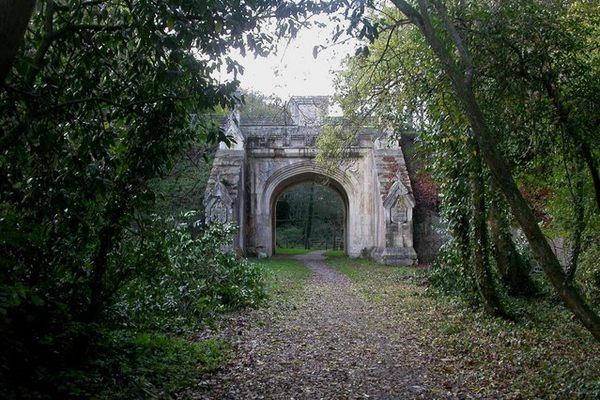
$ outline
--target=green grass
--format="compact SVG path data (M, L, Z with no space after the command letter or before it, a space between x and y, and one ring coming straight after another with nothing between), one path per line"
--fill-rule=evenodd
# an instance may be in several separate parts
M307 279L311 276L311 271L305 267L301 261L291 259L274 257L269 259L256 259L251 261L260 265L266 272L266 291L268 296L275 301L285 300L303 288Z
M416 278L422 275L422 272L413 267L394 267L378 264L365 259L352 259L345 257L335 257L327 260L327 264L345 275L352 280L358 282L368 281L373 279L394 282L412 277Z
M345 254L344 250L330 250L328 251L327 251L323 254L327 257L344 257L345 255Z
M229 344L219 339L208 339L197 341L191 341L187 338L173 336L155 332L134 333L128 330L118 330L105 333L100 341L90 348L89 359L81 368L64 370L52 376L57 393L49 397L65 398L123 399L144 398L178 398L182 391L195 385L204 374L220 367L225 360Z
M502 398L597 399L600 395L600 346L572 315L550 297L530 299L505 299L517 320L511 321L490 317L458 297L444 295L429 288L425 271L415 268L382 266L369 261L333 257L325 262L355 282L363 299L382 310L406 330L409 337L418 338L420 347L424 354L435 354L433 371L452 371L455 380L465 382L470 390L483 398ZM432 393L441 395L445 388L432 388Z
M344 259L328 260L327 263L339 272L345 275L349 278L354 281L360 281L362 276L363 271L356 265L354 264L352 260L346 258Z
M277 247L275 251L275 254L280 255L300 255L310 253L308 252L314 251L314 249L296 248L283 248Z

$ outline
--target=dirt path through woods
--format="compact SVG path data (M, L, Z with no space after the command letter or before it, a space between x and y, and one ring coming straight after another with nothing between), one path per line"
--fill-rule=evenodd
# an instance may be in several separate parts
M423 359L432 355L425 355L415 339L380 309L362 300L355 285L348 278L326 266L321 252L298 256L313 273L302 293L294 298L289 310L246 330L241 330L232 350L234 355L229 365L203 383L204 389L196 393L195 398L216 399L354 399L367 398L390 399L468 398L472 397L455 387L443 392L430 393L428 382L437 381L444 377L433 377Z

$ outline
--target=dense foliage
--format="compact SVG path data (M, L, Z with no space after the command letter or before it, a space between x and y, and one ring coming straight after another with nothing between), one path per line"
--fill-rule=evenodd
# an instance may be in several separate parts
M172 218L167 220L157 217L147 228L148 232L145 236L147 243L145 247L133 253L138 259L139 266L136 274L117 294L114 306L114 313L121 316L123 325L134 325L137 329L168 330L175 330L189 327L223 312L237 309L241 307L257 305L263 297L263 276L256 266L236 257L232 252L225 251L230 244L236 228L230 225L213 224L205 228L198 234L193 234L188 223L176 223ZM188 212L184 219L191 218Z
M221 81L214 77L221 70L235 76L243 69L226 54L233 49L263 55L274 47L276 35L264 32L259 22L278 16L276 34L294 37L301 15L311 8L303 2L261 1L236 2L81 0L41 0L36 3L21 49L4 79L5 61L3 57L0 99L0 309L0 385L2 398L76 396L72 379L56 375L113 351L93 351L113 329L130 328L129 336L146 327L173 328L180 319L197 319L225 309L252 304L260 298L261 282L256 270L221 251L226 232L217 229L199 232L197 228L167 220L190 204L154 204L167 184L156 180L169 173L183 151L229 140L218 127L220 121L210 116L215 110L233 107L239 100L236 80ZM191 164L200 159L192 150ZM189 194L198 197L202 189Z
M441 210L452 238L445 250L439 282L451 282L479 295L487 311L505 316L500 280L511 294L531 294L529 252L531 251L563 300L594 334L598 334L598 317L580 296L578 286L583 286L592 301L598 267L587 255L597 253L599 207L598 164L599 151L597 86L600 82L598 66L598 6L592 2L568 1L513 2L393 1L393 6L381 9L375 3L363 16L376 31L365 35L371 40L349 62L339 81L339 99L347 116L356 122L372 116L384 127L393 127L392 140L406 131L417 132L430 170L440 186ZM562 268L538 228L539 223L550 237L562 236L567 242L566 262ZM520 251L511 234L513 216L522 228L531 247ZM352 138L345 137L340 141L347 144Z
M249 90L243 91L242 101L243 103L240 107L240 113L245 117L252 118L275 119L282 119L286 117L287 111L286 103L281 99L273 95L271 96L266 96L260 93Z
M150 186L157 195L152 209L154 213L166 218L176 216L180 217L190 210L199 210L202 206L202 201L210 173L215 150L217 146L193 142L175 159L172 166L164 175L151 180ZM186 220L191 221L198 216L191 215Z

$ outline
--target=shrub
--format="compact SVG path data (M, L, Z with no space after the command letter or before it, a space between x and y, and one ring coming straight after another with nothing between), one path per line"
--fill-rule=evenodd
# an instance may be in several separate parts
M457 295L467 297L474 302L475 284L473 276L469 266L465 265L454 239L449 239L451 240L442 246L438 255L432 264L428 272L428 279L433 288L447 294Z
M581 286L585 294L595 306L600 307L600 265L598 261L600 258L600 243L594 243L583 252L579 266L576 275L576 279Z
M85 398L101 389L108 399L111 392L133 391L128 398L135 398L136 382L152 386L151 391L172 391L180 386L175 376L163 382L146 382L150 376L162 376L161 369L180 363L175 358L164 357L177 346L187 352L180 361L190 370L195 362L204 363L191 342L171 336L176 333L186 332L222 312L255 305L265 297L263 273L260 267L249 263L226 250L235 231L235 226L217 224L200 227L186 222L178 223L175 219L152 216L133 223L108 258L109 271L103 279L104 286L112 289L100 318L89 321L74 315L79 305L65 301L69 293L61 297L39 296L32 286L13 284L0 287L0 312L4 317L0 323L0 342L4 350L0 359L0 398ZM65 270L61 275L56 273L55 286L66 287L63 281L75 285ZM180 216L182 220L198 219L195 212ZM144 345L150 343L158 344L151 349ZM74 289L85 293L85 286L80 287ZM157 340L140 340L151 336Z
M208 226L200 233L193 233L198 229L196 224L191 226L187 223L176 223L173 218L167 219L155 217L146 249L147 263L142 273L129 282L119 293L115 311L121 315L122 321L138 328L166 329L196 324L219 313L247 306L254 306L265 297L263 275L259 266L237 257L233 252L227 251L236 228L232 225L215 223ZM188 213L183 217L188 219L194 214Z
M47 386L47 390L37 390L31 387L21 390L15 398L50 399L79 399L90 398L102 400L153 398L176 398L178 393L191 386L204 372L216 369L223 361L228 345L220 340L212 339L196 342L168 335L155 333L136 333L129 330L122 330L102 333L89 349L87 359L79 365L69 365L59 369L48 370L38 377L43 381L38 386Z

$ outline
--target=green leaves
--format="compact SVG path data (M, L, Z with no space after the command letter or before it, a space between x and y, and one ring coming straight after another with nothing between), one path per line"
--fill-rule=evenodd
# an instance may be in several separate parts
M472 190L466 177L472 173L471 161L475 155L471 137L476 135L489 167L495 169L495 177L515 171L534 208L534 215L544 227L571 238L573 254L570 263L575 265L582 249L598 241L597 227L589 229L589 237L584 233L591 214L597 217L600 200L600 179L598 175L598 124L591 123L597 114L597 90L586 90L600 82L598 70L590 61L598 59L597 22L598 6L576 2L529 2L509 1L491 5L485 2L421 2L413 9L410 2L397 1L394 8L370 10L380 25L379 36L370 46L370 56L360 48L339 80L339 98L346 115L358 120L374 116L383 129L390 126L397 132L416 132L428 158L423 159L440 185L443 215L454 238L443 261L459 267L445 274L455 276L459 286L465 277L461 270L470 266L469 254L481 248L471 240L469 222L473 211L467 201ZM540 244L536 251L556 289L563 294L561 269L537 228L537 222L528 211L528 204L513 202L512 206L531 242ZM587 307L572 306L583 322L594 321L592 331L598 336L598 320L592 311L583 317L575 310ZM516 186L511 183L502 187L509 199L521 199ZM365 29L360 27L358 16L350 23L356 37L365 37ZM363 15L362 5L356 5L352 16ZM505 159L509 160L510 167L497 167ZM406 16L414 26L405 26ZM568 292L574 298L579 299L575 292Z
M119 260L134 260L137 276L119 291L119 299L115 305L126 318L125 322L144 329L161 329L180 328L185 324L192 326L223 312L243 307L257 305L264 297L262 270L226 251L236 230L235 226L214 224L209 226L202 232L195 234L188 223L178 223L174 220L155 217L145 229L146 233L144 242L133 248L123 248L118 256ZM202 217L194 213L187 213L186 220Z
M221 68L243 74L242 67L226 55L233 49L263 54L273 49L274 37L264 32L258 21L270 19L275 10L281 16L284 33L295 34L308 3L256 0L241 2L167 0L117 1L39 0L21 51L0 95L0 249L3 255L0 265L0 309L8 316L1 325L0 340L11 348L0 359L7 372L47 370L72 358L69 339L81 344L91 338L66 338L59 348L55 340L40 344L40 338L58 338L73 325L110 324L122 316L110 306L121 289L132 281L141 280L147 268L155 268L167 285L177 280L167 273L175 260L190 271L192 261L182 256L194 246L184 246L191 236L176 245L174 237L157 238L158 233L145 225L156 198L155 180L168 172L182 152L197 140L208 146L231 141L219 127L220 120L209 116L216 108L231 108L240 101L236 93L238 81L222 82L215 77ZM212 307L234 307L254 302L260 288L247 289L261 279L251 268L246 276L236 260L215 254L212 259L201 259L213 266L221 266L223 275L200 284L196 289L204 291L214 283L210 306L200 307L202 314ZM172 303L179 306L184 297L192 304L193 295L185 291L186 296L172 290ZM158 250L172 250L171 244L182 252L172 258ZM19 394L19 380L6 378ZM4 376L0 376L0 386L5 386Z

